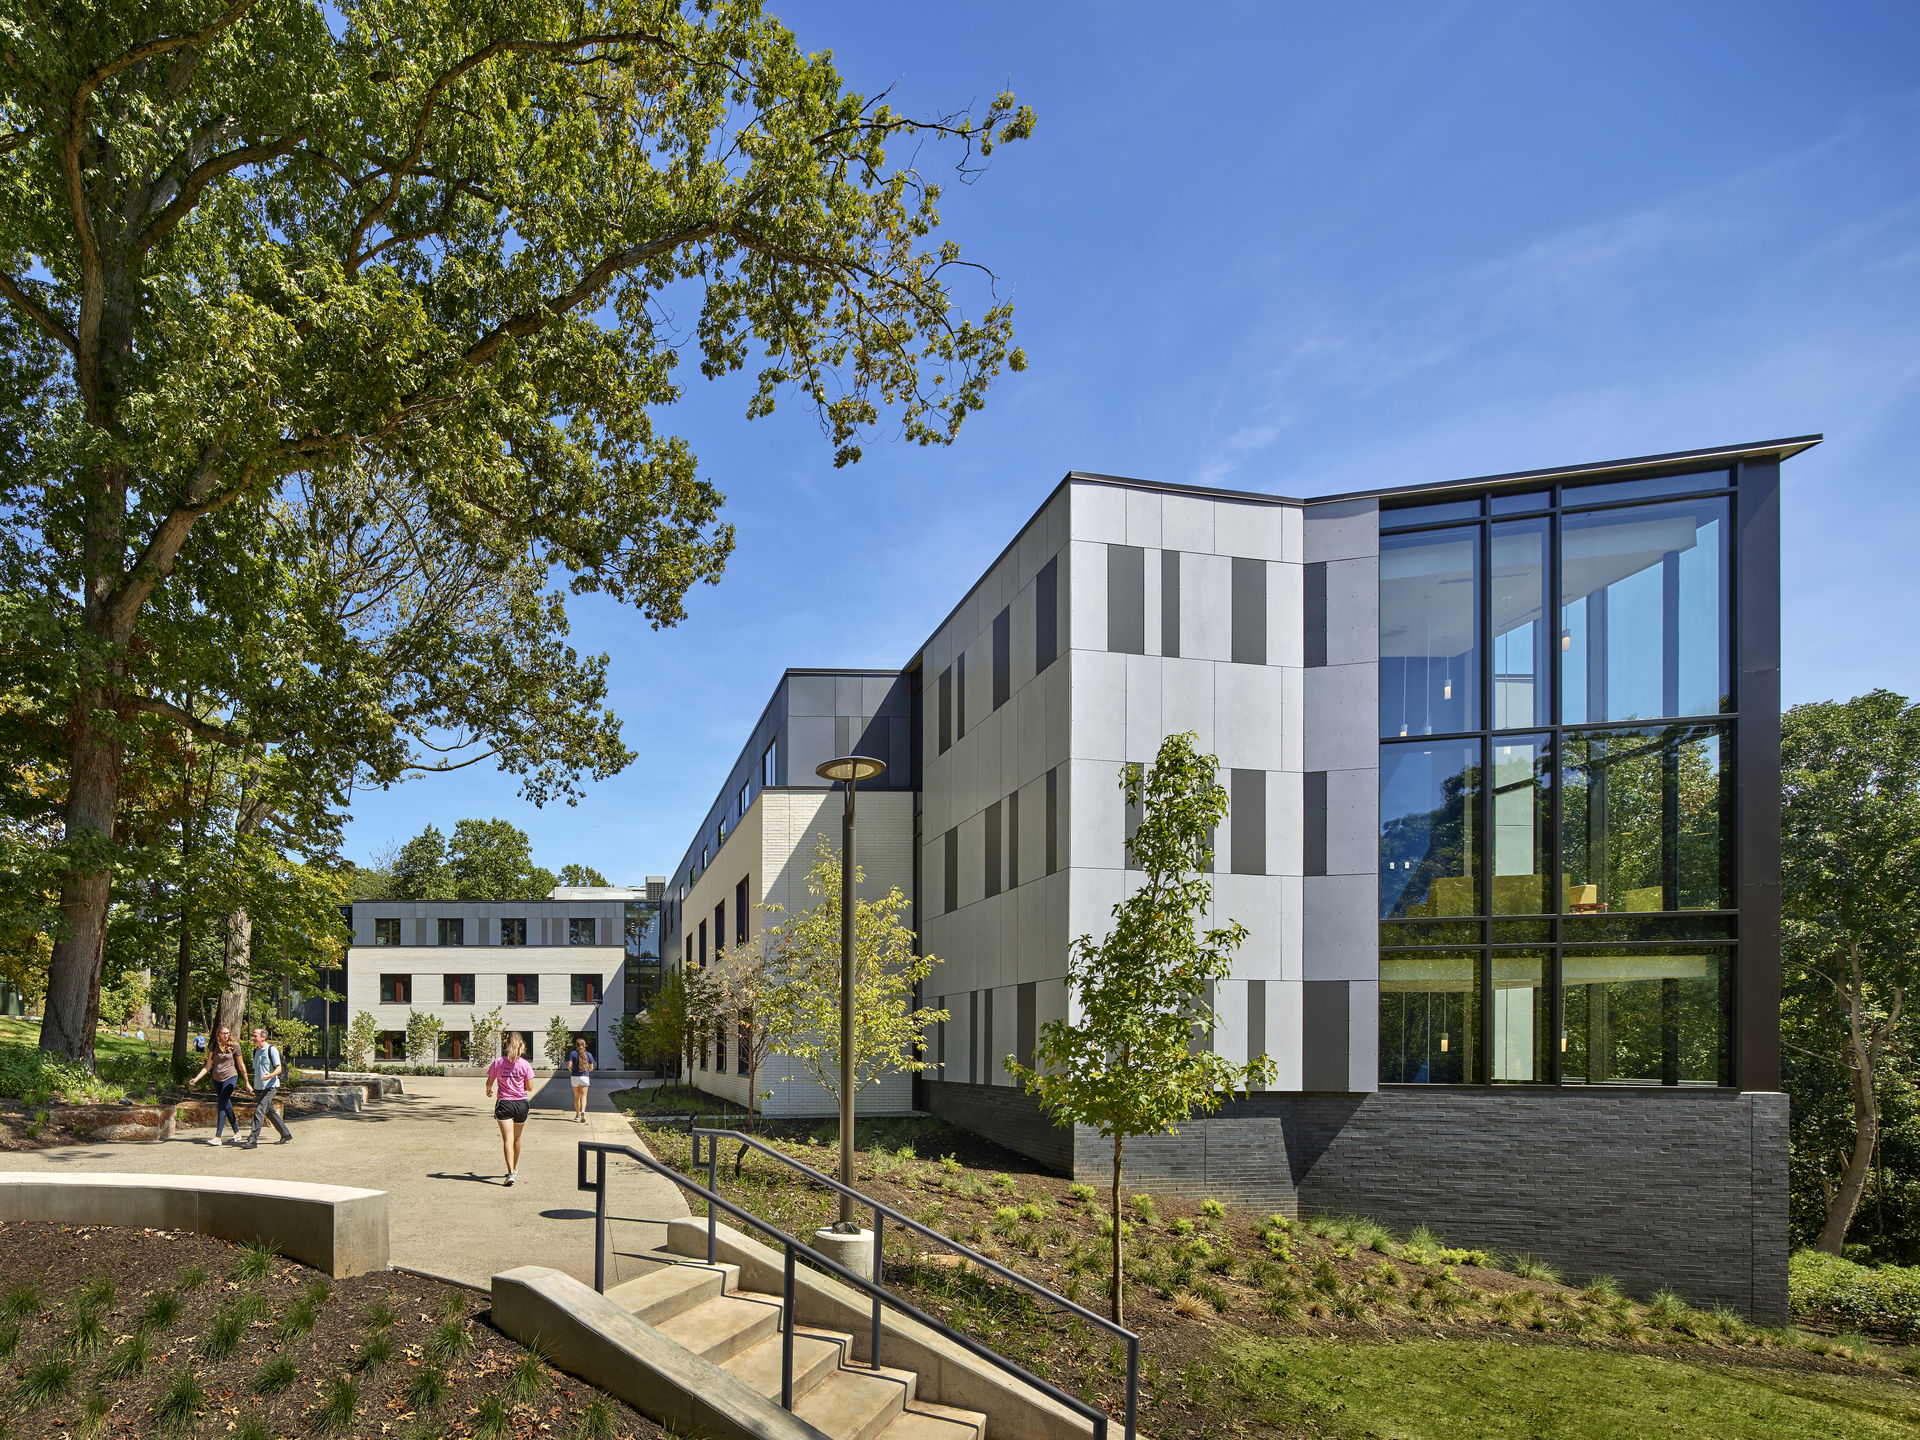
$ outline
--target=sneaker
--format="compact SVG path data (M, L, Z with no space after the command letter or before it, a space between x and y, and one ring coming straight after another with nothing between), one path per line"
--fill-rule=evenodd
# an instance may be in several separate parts
M206 1138L204 1143L211 1146L220 1146L226 1143L222 1138L218 1136Z
M510 1171L506 1177L506 1185L510 1187L514 1185L517 1178L517 1171Z

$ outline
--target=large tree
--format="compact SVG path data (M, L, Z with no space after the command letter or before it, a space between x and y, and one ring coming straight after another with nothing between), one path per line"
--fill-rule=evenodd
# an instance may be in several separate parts
M1787 1040L1824 1072L1817 1084L1843 1077L1852 1110L1851 1142L1836 1159L1837 1180L1828 1180L1828 1154L1817 1156L1828 1207L1815 1248L1839 1255L1866 1188L1880 1136L1881 1096L1888 1061L1903 1039L1907 1007L1920 973L1920 942L1913 921L1920 908L1920 707L1882 689L1847 701L1802 704L1785 712L1782 735L1782 864Z
M888 147L951 136L970 158L1031 130L1031 114L1001 95L980 115L917 120L844 89L828 54L808 54L752 0L422 0L321 5L311 0L82 0L0 34L0 284L7 467L0 474L0 568L14 656L37 668L22 724L57 733L64 813L43 1047L90 1061L126 744L151 716L223 744L300 748L303 716L371 716L430 746L438 736L390 692L403 682L305 591L310 634L248 617L283 592L256 580L296 524L352 528L378 484L426 550L501 571L520 565L635 605L657 626L678 620L689 585L715 579L731 542L687 444L654 426L684 353L710 378L759 362L747 410L763 415L786 388L813 405L841 463L858 458L860 432L891 405L907 439L946 443L1002 367L1020 367L1004 302L965 320L950 286L965 269L953 244L932 240L939 189ZM214 720L185 705L221 634L270 634L291 647L255 670L238 664ZM465 672L493 710L475 717L442 694L449 728L505 731L504 761L535 766L488 692L486 647L470 636ZM560 599L521 596L485 626L507 659L527 629L551 634ZM563 775L594 762L563 755Z

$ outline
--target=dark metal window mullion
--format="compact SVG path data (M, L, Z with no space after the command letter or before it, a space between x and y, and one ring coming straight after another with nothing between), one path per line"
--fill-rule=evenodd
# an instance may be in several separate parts
M1560 485L1553 486L1554 509L1549 526L1548 545L1547 606L1553 620L1550 660L1549 735L1550 819L1550 934L1548 976L1549 989L1548 1083L1563 1084L1561 1039L1564 1028L1564 1003L1562 977L1563 918L1565 903L1563 836L1562 653L1563 618L1561 568Z
M1478 642L1480 705L1480 888L1481 938L1479 976L1480 1008L1479 1040L1480 1082L1491 1085L1494 1057L1492 964L1491 960L1494 857L1494 793L1492 728L1495 720L1492 600L1492 521L1484 515L1481 522Z

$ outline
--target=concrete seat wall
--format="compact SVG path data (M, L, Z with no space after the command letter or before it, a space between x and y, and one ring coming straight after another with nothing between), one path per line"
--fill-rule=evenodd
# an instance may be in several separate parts
M343 1277L388 1268L388 1213L386 1192L298 1182L232 1178L121 1173L72 1174L0 1173L0 1220L186 1230L240 1243L259 1243L332 1276Z

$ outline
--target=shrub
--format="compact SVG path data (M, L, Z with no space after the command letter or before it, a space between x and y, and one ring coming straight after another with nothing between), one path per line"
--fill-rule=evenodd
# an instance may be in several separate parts
M1131 1196L1129 1203L1136 1217L1140 1222L1151 1225L1158 1222L1159 1214L1156 1203L1151 1195L1142 1193Z
M543 1039L543 1046L548 1063L555 1067L565 1065L567 1056L573 1048L573 1033L564 1016L556 1015L549 1019Z
M1647 1306L1647 1320L1656 1326L1663 1328L1675 1327L1686 1318L1689 1307L1674 1291L1664 1289L1655 1293Z
M350 1069L363 1070L369 1065L379 1036L379 1025L369 1012L362 1011L353 1016L343 1038L342 1048L343 1058Z
M315 1427L324 1432L335 1432L344 1430L350 1425L357 1402L357 1387L346 1376L337 1376L328 1384L324 1399L313 1415Z
M1201 1212L1207 1218L1213 1220L1220 1220L1224 1218L1226 1213L1224 1205L1216 1199L1208 1198L1202 1201Z
M192 1367L189 1363L179 1371L163 1392L154 1407L155 1420L164 1432L181 1432L191 1426L196 1415L206 1405L207 1397L199 1383Z
M1815 1251L1803 1250L1791 1256L1789 1271L1790 1310L1797 1316L1818 1316L1837 1324L1907 1344L1920 1339L1920 1267L1892 1266L1871 1267Z
M960 1173L963 1167L955 1154L950 1153L941 1157L938 1163L943 1173L951 1175Z
M1090 1203L1096 1198L1096 1192L1093 1186L1078 1182L1073 1182L1068 1187L1067 1192L1070 1199L1079 1203Z
M1521 1278L1551 1284L1559 1284L1559 1277L1557 1271L1545 1262L1523 1253L1515 1257L1512 1267L1512 1273Z

